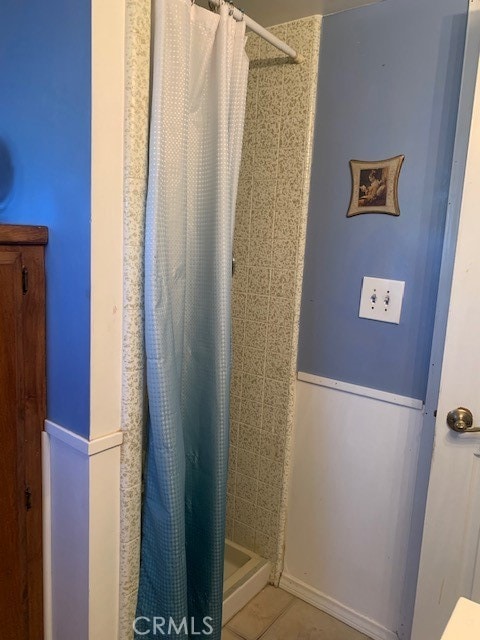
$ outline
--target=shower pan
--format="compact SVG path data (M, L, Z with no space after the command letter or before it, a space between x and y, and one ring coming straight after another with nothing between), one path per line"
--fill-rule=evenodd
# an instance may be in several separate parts
M227 538L225 544L224 578L223 593L223 624L225 624L239 611L268 583L271 567L271 563Z

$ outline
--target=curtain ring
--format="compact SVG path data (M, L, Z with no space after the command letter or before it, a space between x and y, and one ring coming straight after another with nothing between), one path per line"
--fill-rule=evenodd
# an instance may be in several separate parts
M245 14L245 10L241 8L237 7L238 11L240 11L241 15L241 19L238 21L240 22L244 20Z

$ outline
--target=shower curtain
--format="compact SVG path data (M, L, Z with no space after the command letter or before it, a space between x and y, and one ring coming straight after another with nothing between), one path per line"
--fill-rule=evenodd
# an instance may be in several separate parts
M154 638L162 633L166 637L187 638L202 634L217 640L221 637L224 531L229 430L230 312L233 222L241 152L248 71L248 60L245 53L245 24L235 22L224 3L217 15L186 0L155 0L152 104L145 249L145 323L149 417L143 510L140 578L136 625L137 638Z

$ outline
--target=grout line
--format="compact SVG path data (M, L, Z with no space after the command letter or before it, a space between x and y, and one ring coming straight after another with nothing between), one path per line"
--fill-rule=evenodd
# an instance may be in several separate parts
M256 640L261 640L274 625L278 620L284 616L293 605L297 599L295 596L292 596L292 601L286 605L286 606L275 618L271 623L269 626Z
M233 630L229 625L229 623L222 628L227 629L236 637L234 638L239 638L242 640L247 640L247 638L236 631ZM234 616L235 617L231 619L233 619L236 617Z
M253 640L261 640L265 635L271 628L295 603L300 598L298 598L292 594L288 594L291 595L292 599L276 616L272 621L268 627L258 636ZM229 621L224 627L243 640L251 640L253 639L248 639L237 630L229 626L231 621ZM246 607L250 604L263 592L266 587L264 587L260 593L247 603L244 608L237 613L232 619L233 621L237 615ZM280 588L274 587L274 588L284 592L289 593L284 590Z

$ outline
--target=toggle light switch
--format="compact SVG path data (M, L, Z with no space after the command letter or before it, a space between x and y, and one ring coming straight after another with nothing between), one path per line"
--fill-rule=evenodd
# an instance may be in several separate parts
M360 303L359 317L366 318L389 323L399 324L400 320L404 293L405 285L404 281L389 280L364 276L361 294Z

